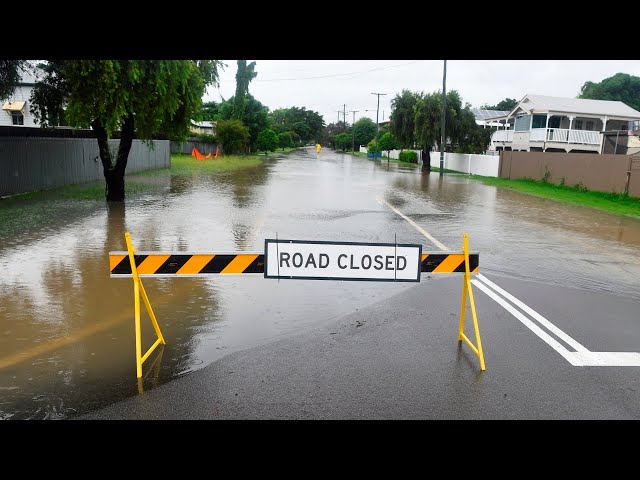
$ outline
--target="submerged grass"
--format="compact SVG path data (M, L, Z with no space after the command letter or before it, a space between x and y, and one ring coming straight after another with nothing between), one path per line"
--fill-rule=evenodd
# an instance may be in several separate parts
M183 175L206 174L212 174L222 172L228 172L258 166L263 162L265 156L260 157L257 155L227 155L221 156L217 159L212 158L205 160L197 160L190 155L186 154L171 154L171 169L150 170L138 174L150 176L159 175Z
M594 208L612 213L640 218L640 197L633 197L623 194L590 191L580 185L571 186L557 185L551 183L529 179L507 179L472 175L468 177L488 185L511 189L519 192L566 203Z

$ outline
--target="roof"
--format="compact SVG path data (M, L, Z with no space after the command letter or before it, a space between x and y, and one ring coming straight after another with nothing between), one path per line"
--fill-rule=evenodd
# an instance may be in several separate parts
M528 94L520 101L516 107L510 114L511 116L516 110L521 109L529 112L538 113L556 112L581 114L586 115L606 116L610 118L631 119L640 119L640 112L632 108L620 101L599 100L533 95Z
M211 128L211 129L215 127L215 122L209 121L202 121L198 122L191 120L192 125L202 128Z
M491 110L476 108L472 108L471 110L474 115L476 120L480 121L484 121L491 120L495 118L503 118L507 116L511 111L505 111Z
M12 102L10 101L6 101L3 106L2 109L6 111L22 111L26 102L24 101L16 101Z

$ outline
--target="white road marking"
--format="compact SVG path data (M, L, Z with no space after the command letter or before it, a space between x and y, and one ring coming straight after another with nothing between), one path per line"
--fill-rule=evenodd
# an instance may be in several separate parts
M571 355L578 360L582 366L640 366L640 353L632 352L576 352Z
M566 359L570 363L575 366L582 366L579 360L574 358L571 352L564 347L556 340L547 333L543 331L540 327L526 317L485 285L475 279L471 282L504 308L550 346Z
M540 338L553 348L573 366L640 366L640 353L634 352L592 352L578 342L537 312L481 274L477 274L477 278L472 280L473 284L504 308ZM376 197L377 202L385 205L404 219L440 249L446 251L451 250L432 236L428 232L382 198ZM508 299L567 344L576 350L574 353L570 351L531 320L500 296L500 294Z
M385 205L404 219L421 233L439 248L445 251L450 251L450 249L433 237L425 230L401 212L380 197L376 197L376 200L380 203Z
M589 350L553 324L544 317L491 281L481 274L477 274L479 279L491 287L497 292L517 306L522 310L527 313L559 338L565 342L578 352L589 352Z

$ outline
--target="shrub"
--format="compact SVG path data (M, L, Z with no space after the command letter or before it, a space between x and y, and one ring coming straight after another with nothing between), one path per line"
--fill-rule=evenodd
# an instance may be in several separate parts
M399 153L399 161L403 162L412 163L417 163L417 154L415 151L411 150L405 150Z

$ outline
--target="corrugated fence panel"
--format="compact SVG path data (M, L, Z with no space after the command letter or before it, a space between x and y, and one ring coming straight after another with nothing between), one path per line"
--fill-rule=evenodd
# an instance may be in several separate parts
M66 185L82 183L103 179L102 165L96 140L88 138L50 138L28 137L0 137L0 196L4 196L59 187ZM139 140L134 140L129 155L126 172L128 174L151 169L170 168L170 142L166 140L154 140L152 149ZM117 151L119 140L109 140L110 148L113 154Z

